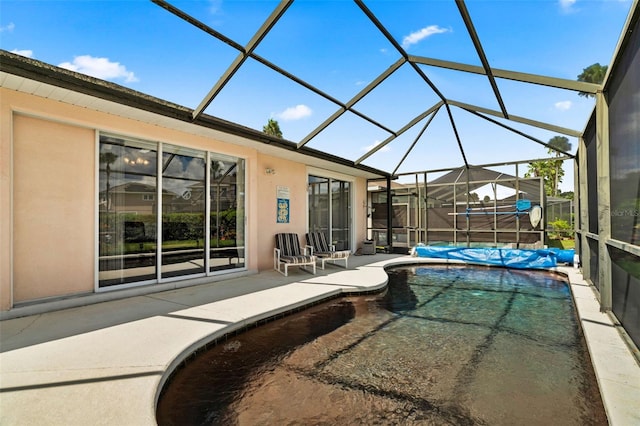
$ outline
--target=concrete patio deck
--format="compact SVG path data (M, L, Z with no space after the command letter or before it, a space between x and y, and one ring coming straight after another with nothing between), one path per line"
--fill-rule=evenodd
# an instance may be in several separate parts
M272 271L201 285L0 321L0 425L154 425L156 400L159 390L171 371L195 350L219 336L281 313L345 292L370 291L383 288L387 283L386 266L402 263L429 263L434 261L407 256L377 254L373 256L352 256L348 270L331 266L314 276L294 269L287 277ZM623 426L640 424L640 367L609 316L600 312L593 290L573 268L559 267L559 271L568 275L600 387L610 424Z

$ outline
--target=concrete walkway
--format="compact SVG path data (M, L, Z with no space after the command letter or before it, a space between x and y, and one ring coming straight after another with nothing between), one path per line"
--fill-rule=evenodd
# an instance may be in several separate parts
M186 288L7 320L0 322L0 425L155 425L155 401L159 391L170 372L196 349L219 336L266 318L345 292L369 291L383 288L387 281L384 266L401 263L430 262L407 256L376 254L378 255L351 257L348 270L332 266L314 276L295 269L286 277L273 271ZM593 291L572 268L559 268L569 276L611 425L640 425L640 368L609 317L600 313Z

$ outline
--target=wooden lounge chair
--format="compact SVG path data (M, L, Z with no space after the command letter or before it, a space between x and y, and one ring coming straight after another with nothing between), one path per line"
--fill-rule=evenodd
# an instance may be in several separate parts
M301 250L298 235L294 233L280 233L275 235L274 262L274 269L288 277L288 267L293 266L298 266L310 272L306 267L312 265L312 273L316 274L316 256L312 255L310 247L304 247L304 250Z
M338 261L344 261L346 269L348 266L348 259L350 254L349 250L336 251L335 245L330 245L328 244L324 233L320 232L311 232L306 234L307 245L313 248L311 253L321 262L321 268L325 270L325 262L331 262L335 264Z

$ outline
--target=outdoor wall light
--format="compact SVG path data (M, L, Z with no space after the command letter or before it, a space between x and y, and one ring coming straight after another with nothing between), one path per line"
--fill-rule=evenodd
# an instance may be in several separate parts
M270 175L275 175L276 173L275 169L271 168L266 168L265 170L265 174Z

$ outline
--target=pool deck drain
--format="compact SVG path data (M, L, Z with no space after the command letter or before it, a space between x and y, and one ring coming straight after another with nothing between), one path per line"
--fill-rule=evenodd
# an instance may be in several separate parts
M407 256L378 254L353 257L348 270L331 266L314 276L301 271L292 272L288 278L272 270L202 285L0 321L0 424L23 425L45 424L84 425L89 424L120 425L155 425L155 405L159 390L170 371L195 350L217 337L278 314L344 293L365 292L383 288L388 280L383 267L395 264L443 262ZM594 291L572 267L558 267L559 271L568 275L610 424L623 426L640 424L640 367L609 316L600 312Z

